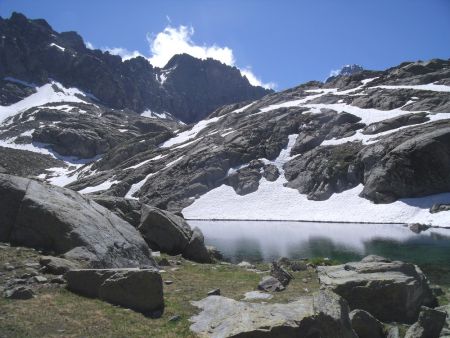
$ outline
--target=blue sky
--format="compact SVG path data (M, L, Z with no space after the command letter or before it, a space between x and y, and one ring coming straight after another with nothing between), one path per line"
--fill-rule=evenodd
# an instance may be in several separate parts
M152 57L151 46L157 47L154 63L163 62L174 49L187 48L200 55L213 56L251 72L264 83L275 83L278 89L284 89L311 80L324 80L332 70L340 68L344 64L357 63L368 69L383 69L407 60L438 58L450 58L450 0L348 0L272 1L266 0L181 1L170 0L160 1L130 0L126 1L88 0L59 1L55 0L0 0L0 16L8 18L13 11L21 12L32 18L44 18L58 31L74 30L97 48L123 48L115 51L127 54L136 51L147 57Z

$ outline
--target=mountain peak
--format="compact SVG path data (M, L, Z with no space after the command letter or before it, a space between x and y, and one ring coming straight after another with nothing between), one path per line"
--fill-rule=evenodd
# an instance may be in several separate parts
M340 76L350 76L361 72L365 70L364 69L363 67L357 64L349 64L341 67L340 69L331 71L328 79L334 78Z

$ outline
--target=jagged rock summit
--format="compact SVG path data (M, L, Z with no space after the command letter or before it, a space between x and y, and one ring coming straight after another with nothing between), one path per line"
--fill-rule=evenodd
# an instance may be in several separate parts
M158 116L171 115L187 123L196 122L221 105L242 101L257 99L273 91L250 85L247 79L241 75L238 68L227 66L213 59L199 60L186 54L176 55L162 68L153 67L144 57L137 57L123 62L120 57L98 50L87 49L83 40L76 32L55 32L45 20L41 19L32 20L19 13L13 13L9 19L0 18L0 82L2 89L0 94L1 104L12 103L25 96L31 89L11 88L11 84L5 82L4 78L13 78L43 86L50 79L60 82L67 87L75 87L94 96L102 103L110 108L121 109L127 108L139 113L145 112L149 115Z

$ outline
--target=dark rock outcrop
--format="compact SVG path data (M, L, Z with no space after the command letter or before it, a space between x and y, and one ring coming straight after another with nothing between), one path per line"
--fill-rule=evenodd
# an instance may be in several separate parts
M375 134L409 125L420 124L429 121L429 118L426 113L416 113L412 114L407 114L396 117L379 122L368 125L361 133L371 135Z
M0 18L0 33L2 37L0 53L0 78L11 77L39 84L47 82L49 78L57 80L67 87L75 87L92 94L104 104L117 109L129 108L139 113L147 109L160 113L168 112L185 122L198 121L219 106L241 101L254 100L272 92L261 87L252 86L237 68L228 66L212 59L202 60L194 58L186 54L176 55L162 68L153 67L144 57L137 57L123 62L120 57L109 53L86 48L82 38L75 32L56 33L44 19L32 20L19 13L13 13L9 19ZM2 104L14 102L27 95L13 86L8 89L1 86L0 96Z
M424 307L423 307L419 315L417 322L412 325L407 331L404 338L438 338L445 323L447 314L446 312L441 311Z
M154 264L149 248L136 229L126 222L103 207L71 190L47 185L31 180L8 175L0 174L0 204L3 211L0 217L0 241L10 242L19 245L27 246L64 255L69 258L86 261L91 267L131 267Z
M361 161L364 167L364 189L361 195L377 203L387 203L392 202L399 198L423 196L450 191L450 176L446 173L450 172L450 125L448 121L439 121L423 126L415 127L399 132L380 141L374 145L365 148L360 154Z
M334 192L341 192L356 186L361 182L361 175L358 167L354 166L359 152L362 148L362 144L355 142L332 146L323 146L317 147L303 154L303 156L296 157L285 164L285 175L288 182L285 186L297 189L300 193L307 194L308 199L319 200L323 200L328 199Z
M359 338L384 338L385 334L383 324L375 318L369 313L363 310L357 309L351 311L349 315L352 327L354 331L355 331Z

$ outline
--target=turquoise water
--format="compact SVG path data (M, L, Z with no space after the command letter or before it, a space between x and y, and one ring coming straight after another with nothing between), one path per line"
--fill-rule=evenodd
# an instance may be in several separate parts
M203 231L207 245L212 245L218 248L226 258L233 262L239 262L243 260L254 262L269 262L283 256L294 259L306 258L325 257L341 262L346 262L360 259L369 254L377 254L395 260L401 260L417 264L426 272L432 275L433 282L444 284L450 284L450 229L430 229L419 234L413 232L403 225L399 224L350 224L328 223L276 222L244 221L189 221L191 226L197 226Z

